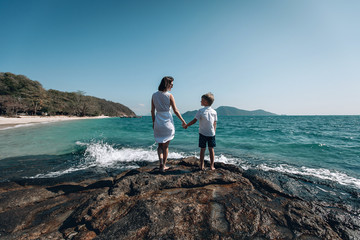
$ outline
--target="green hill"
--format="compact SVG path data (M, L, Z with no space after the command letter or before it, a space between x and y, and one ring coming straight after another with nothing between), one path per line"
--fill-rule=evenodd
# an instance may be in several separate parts
M23 75L17 75L10 73L0 73L0 115L15 115L20 113L28 115L60 115L83 116L98 116L100 115L126 117L135 117L136 115L132 110L122 104L109 101L91 96L86 96L83 91L71 92L64 92L51 89L46 91L39 82L31 80Z
M194 117L198 111L199 110L195 110L191 111L188 111L182 114L182 116L190 116Z
M218 116L275 116L276 114L262 110L256 110L252 111L242 110L234 107L226 106L221 106L216 109ZM197 110L193 110L195 111L189 111L184 113L183 116L195 116L197 112Z

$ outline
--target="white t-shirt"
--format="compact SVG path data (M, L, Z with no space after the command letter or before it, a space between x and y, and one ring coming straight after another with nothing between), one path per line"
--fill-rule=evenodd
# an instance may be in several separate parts
M205 136L215 136L214 122L217 121L217 115L216 111L209 106L203 108L198 111L195 117L199 122L199 133Z

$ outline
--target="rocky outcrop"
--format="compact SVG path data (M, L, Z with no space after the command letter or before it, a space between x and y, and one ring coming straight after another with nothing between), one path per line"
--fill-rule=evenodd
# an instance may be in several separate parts
M318 201L310 201L292 194L277 183L250 172L245 172L236 166L217 163L215 171L199 171L196 158L169 161L170 170L161 174L154 164L125 172L113 178L77 183L64 183L51 186L43 186L12 183L2 183L0 187L0 239L202 239L360 239L360 222L358 213L339 204L333 205Z

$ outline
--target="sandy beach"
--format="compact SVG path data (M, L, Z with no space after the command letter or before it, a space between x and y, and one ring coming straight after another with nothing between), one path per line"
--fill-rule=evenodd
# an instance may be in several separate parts
M2 130L15 127L27 126L35 124L46 123L56 122L63 121L76 120L91 119L108 118L108 116L86 117L64 116L21 116L13 118L7 117L0 117L0 130Z

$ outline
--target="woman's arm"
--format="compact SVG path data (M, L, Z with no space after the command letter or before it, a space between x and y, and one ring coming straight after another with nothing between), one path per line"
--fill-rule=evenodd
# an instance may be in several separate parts
M171 107L172 107L175 114L182 122L183 125L186 125L186 123L182 117L176 106L175 101L175 100L172 94L170 96L170 101Z
M151 103L151 113L152 119L153 127L154 129L155 115L155 106L152 98Z

